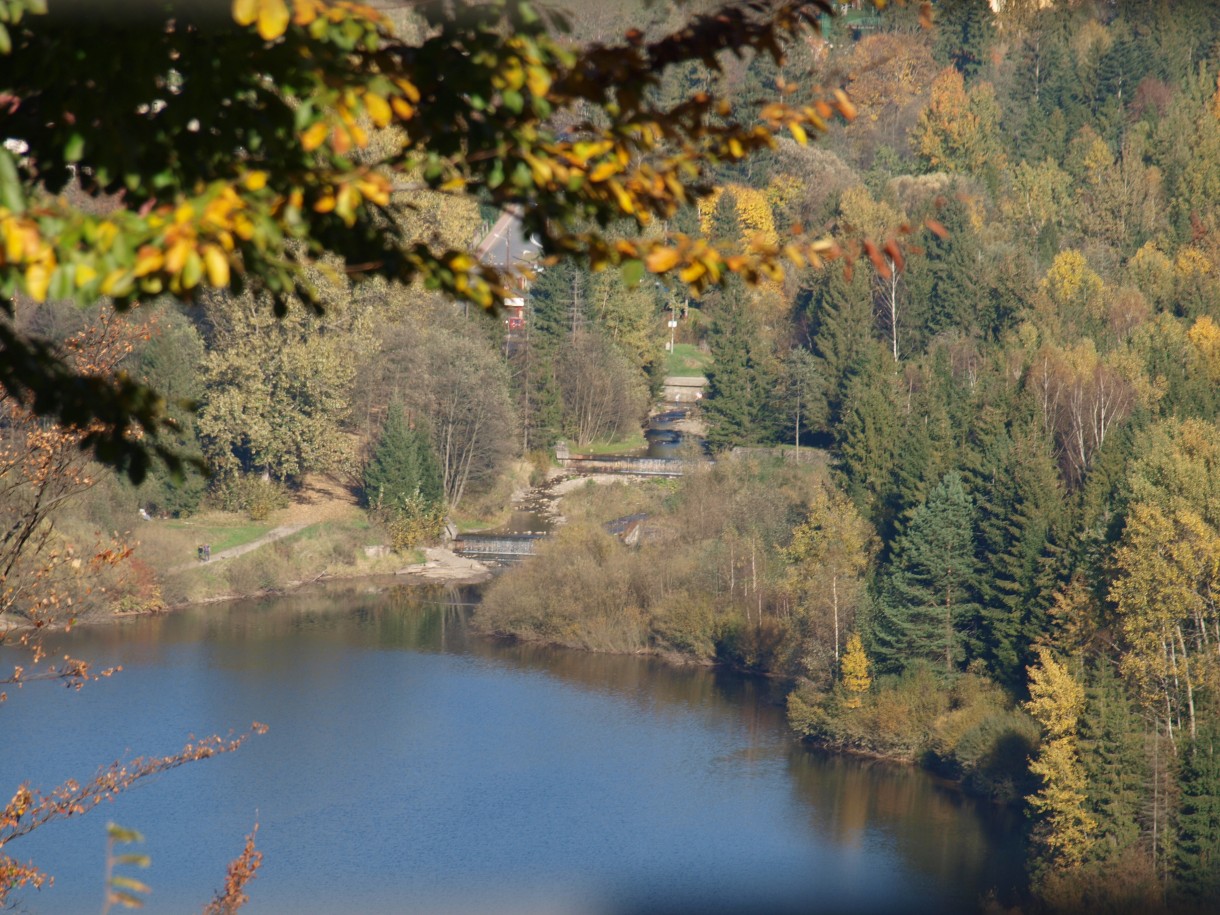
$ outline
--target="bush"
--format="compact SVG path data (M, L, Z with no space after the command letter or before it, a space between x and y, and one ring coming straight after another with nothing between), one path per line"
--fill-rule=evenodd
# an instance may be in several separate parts
M788 723L800 734L828 747L908 760L918 760L942 776L959 780L972 792L1005 801L1017 800L1031 790L1027 759L1037 744L1039 729L1035 721L1015 707L999 686L981 676L968 674L946 683L927 665L920 665L900 675L879 679L855 709L841 688L821 692L806 684L788 696Z
M272 512L287 507L290 501L287 488L281 483L254 476L241 475L227 478L219 484L214 492L213 499L222 510L245 513L253 521L264 521Z
M438 541L443 534L445 523L444 514L439 504L429 501L417 491L411 497L403 499L391 508L382 508L379 513L389 536L391 548L397 553L404 553L422 544Z

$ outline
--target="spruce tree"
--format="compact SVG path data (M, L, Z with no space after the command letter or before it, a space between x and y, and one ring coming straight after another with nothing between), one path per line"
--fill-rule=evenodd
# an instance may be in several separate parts
M732 281L714 303L713 318L708 338L713 363L707 368L708 392L702 407L708 423L707 442L720 449L745 444L757 444L771 439L776 431L770 406L775 392L776 376L744 287L739 281Z
M806 306L810 328L810 349L822 365L822 374L825 380L825 398L831 427L840 421L849 382L862 363L870 357L876 346L872 338L872 295L868 270L856 269L849 279L840 268L820 272L809 291Z
M986 62L987 52L995 37L994 14L987 0L942 0L936 7L935 56L940 63L955 66L967 79L975 76Z
M364 472L364 493L368 505L394 509L418 493L428 505L437 505L443 501L442 475L427 434L418 426L412 427L407 421L401 404L396 402L390 405L380 439Z
M1195 904L1214 903L1220 896L1220 726L1214 714L1204 716L1204 723L1197 736L1185 750L1178 781L1181 794L1178 808L1175 874L1180 894Z
M914 515L908 529L898 538L890 571L883 584L873 633L876 657L887 670L900 671L924 660L938 666L948 675L957 670L965 658L965 630L972 625L977 612L977 565L975 557L974 505L957 472L948 472Z
M899 457L900 419L893 374L893 365L884 350L875 347L872 359L864 360L848 382L843 404L841 421L835 428L834 454L836 467L843 476L846 492L886 540L893 524L893 478Z
M1140 839L1139 818L1145 776L1144 739L1140 718L1115 670L1112 660L1102 657L1093 664L1086 681L1086 709L1081 719L1080 738L1081 758L1086 774L1089 809L1096 823L1095 842L1091 850L1095 860L1106 861L1118 858Z

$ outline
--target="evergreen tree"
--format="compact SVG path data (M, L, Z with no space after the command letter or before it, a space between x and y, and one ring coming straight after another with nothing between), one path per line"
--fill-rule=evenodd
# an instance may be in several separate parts
M987 53L995 38L994 14L987 0L941 0L936 7L936 24L934 52L939 63L954 66L968 79L976 75L986 62Z
M1033 660L1032 645L1044 633L1056 578L1046 572L1051 559L1053 530L1062 522L1063 493L1053 456L1042 436L1030 427L1015 440L1005 435L975 481L979 510L979 560L989 570L980 587L982 653L994 678L1015 690L1023 689L1024 671Z
M965 658L963 630L971 624L977 612L977 568L974 552L974 506L957 472L949 472L913 516L910 526L898 539L891 568L882 588L874 631L875 654L884 668L898 672L922 661L940 666L948 674L955 672Z
M755 444L769 440L775 435L774 418L769 408L775 388L776 377L770 355L762 338L744 286L738 281L732 281L714 303L711 327L707 338L713 361L706 372L708 391L702 407L708 422L707 442L720 449L745 444Z
M395 509L417 494L429 505L437 505L443 501L442 475L428 436L423 430L408 423L402 405L396 402L390 405L380 439L364 472L363 485L366 502L371 506Z
M1089 671L1086 686L1086 708L1081 720L1080 741L1081 758L1086 775L1089 810L1096 823L1095 840L1091 850L1093 857L1101 862L1116 859L1139 841L1140 833L1138 820L1145 776L1145 765L1141 721L1110 659L1098 658Z
M892 483L898 458L900 420L893 373L893 364L884 350L874 346L872 358L863 360L856 371L849 376L839 422L835 429L834 457L837 468L842 475L845 489L862 512L886 540L893 522Z
M957 197L950 197L949 203L937 211L937 217L948 231L944 238L931 234L924 246L924 255L910 260L906 278L910 302L908 312L914 331L908 334L912 349L919 347L923 341L948 332L971 338L989 330L990 316L981 313L986 304L984 260L978 233L971 230L965 204Z
M1206 905L1220 899L1220 726L1214 714L1205 718L1206 722L1185 751L1179 775L1180 800L1178 812L1175 875L1180 893L1194 904Z
M840 269L824 270L818 275L809 291L806 306L810 323L810 349L822 366L822 375L825 380L824 394L829 424L833 427L841 421L844 402L851 377L876 348L872 336L872 293L867 269L856 269L849 277Z

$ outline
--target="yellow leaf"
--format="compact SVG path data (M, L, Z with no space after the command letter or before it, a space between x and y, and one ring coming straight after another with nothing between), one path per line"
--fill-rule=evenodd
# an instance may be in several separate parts
M27 268L25 277L27 292L31 298L38 302L45 301L51 278L52 270L45 264L41 262L32 264Z
M234 218L234 231L237 236L243 240L248 241L252 239L254 234L254 223L247 217L238 213Z
M329 127L324 121L318 121L305 130L301 137L301 143L302 147L306 152L310 152L318 148L325 140L329 132Z
M230 267L228 259L221 248L215 245L206 245L203 249L203 258L209 283L216 287L227 287L230 280Z
M409 120L413 115L415 111L414 107L404 99L400 97L395 97L391 99L390 104L393 110L401 120Z
M258 0L234 0L232 7L232 15L234 19L239 25L248 26L256 21L258 10Z
M395 84L400 88L406 97L411 103L416 104L420 101L421 96L417 87L412 83L404 78L395 79Z
M104 295L123 295L130 289L132 274L120 267L107 274L100 287L100 292Z
M589 176L589 180L595 183L603 181L617 173L619 169L617 163L611 162L604 162L595 167Z
M150 246L145 246L139 250L133 272L134 276L141 277L160 269L164 263L164 254L157 248Z
M551 87L552 75L546 67L534 65L527 69L527 84L531 94L537 97L545 97Z
M247 189L251 191L258 191L262 189L266 186L268 175L266 171L258 170L249 172L246 176L244 182Z
M5 239L5 258L10 263L14 263L20 260L25 248L24 233L16 219L9 218L3 222L3 231Z
M368 200L375 204L382 206L388 206L390 199L390 185L379 176L371 176L367 178L357 180L356 185L361 194ZM465 185L459 178L458 185L454 189L448 186L452 181L447 184L445 190L459 190Z
M164 266L167 272L176 274L182 270L186 263L189 255L193 252L193 245L189 239L181 238L173 244L164 257Z
M701 263L696 261L690 264L679 272L679 277L682 282L690 284L694 282L706 273L706 267Z
M648 255L646 259L646 266L650 272L659 274L668 272L678 263L680 258L676 249L670 248L655 248Z
M304 27L310 25L317 17L319 13L319 5L317 0L295 0L293 15L293 21L296 25Z
M631 198L617 181L609 181L609 187L616 197L620 210L629 215L635 212L635 207Z
M290 13L284 0L258 0L258 6L257 29L260 36L266 41L270 41L283 35L286 30L290 20Z
M378 127L386 127L392 119L392 109L385 99L375 93L369 92L364 95L365 106L374 124Z
M119 231L115 223L108 221L104 221L97 227L97 235L98 239L97 248L103 252L109 251L118 235Z
M334 193L327 192L314 203L314 210L319 213L327 213L334 210L337 202Z
M75 284L77 288L82 288L98 276L97 271L91 266L87 264L78 264L75 273Z
M789 125L789 129L796 141L803 146L808 144L808 137L806 132L800 124L794 122Z

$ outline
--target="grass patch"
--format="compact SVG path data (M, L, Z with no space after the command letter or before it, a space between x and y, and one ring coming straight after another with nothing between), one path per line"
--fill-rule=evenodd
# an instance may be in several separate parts
M693 376L702 375L712 361L711 354L703 351L693 344L678 343L674 345L674 350L666 355L666 375L687 376Z
M215 520L197 517L187 520L174 520L162 522L165 528L181 532L201 543L210 543L213 553L252 542L271 530L275 525L263 522L235 521L231 519Z
M634 450L646 447L647 443L642 431L627 437L611 441L591 443L580 449L580 453L593 455L612 454Z
M503 519L491 518L469 517L453 518L452 521L459 533L465 533L482 530L497 526L501 523Z

